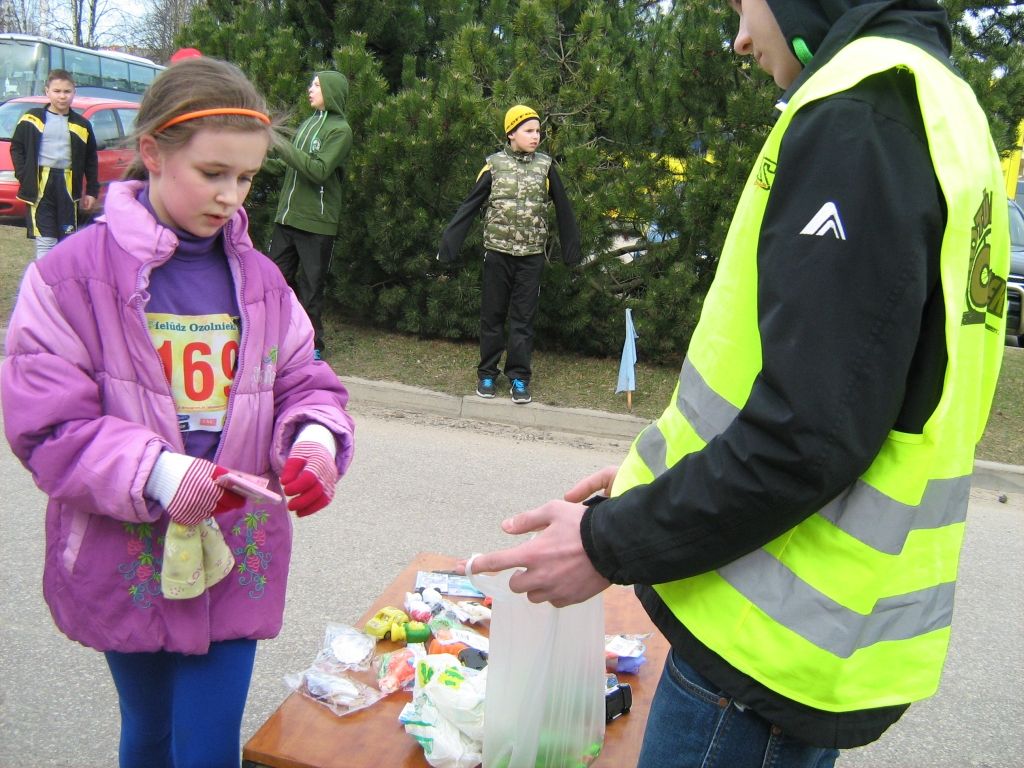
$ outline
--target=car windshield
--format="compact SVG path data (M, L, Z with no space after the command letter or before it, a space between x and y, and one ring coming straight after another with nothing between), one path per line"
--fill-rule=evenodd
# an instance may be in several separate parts
M1019 248L1024 247L1024 212L1016 205L1012 203L1009 206L1009 217L1010 239L1011 244Z
M0 105L0 140L11 140L15 127L18 121L23 114L31 108L40 105L32 103L8 101Z

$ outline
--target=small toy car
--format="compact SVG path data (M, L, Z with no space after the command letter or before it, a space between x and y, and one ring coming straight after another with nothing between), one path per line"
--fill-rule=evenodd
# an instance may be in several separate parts
M383 639L388 636L394 624L400 624L411 621L409 616L401 610L392 606L386 606L376 613L366 624L364 630L367 634L371 635L379 639Z

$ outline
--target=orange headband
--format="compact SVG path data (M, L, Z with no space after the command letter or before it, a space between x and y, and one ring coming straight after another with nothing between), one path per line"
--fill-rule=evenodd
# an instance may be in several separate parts
M170 127L186 121L210 116L223 115L237 115L253 117L268 125L272 122L269 117L260 111L242 108L211 108L185 113L169 120L154 131L158 133L163 131Z

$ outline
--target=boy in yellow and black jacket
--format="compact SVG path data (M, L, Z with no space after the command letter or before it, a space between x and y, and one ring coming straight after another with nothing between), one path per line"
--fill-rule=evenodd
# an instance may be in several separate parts
M72 76L66 70L56 69L49 73L44 91L50 102L46 107L33 108L23 114L15 128L11 143L11 154L15 175L20 185L17 196L28 204L27 219L27 237L36 239L36 259L46 253L60 240L74 232L78 225L77 211L79 200L84 211L92 210L99 193L97 145L91 123L70 108L76 91ZM84 181L86 194L81 195Z

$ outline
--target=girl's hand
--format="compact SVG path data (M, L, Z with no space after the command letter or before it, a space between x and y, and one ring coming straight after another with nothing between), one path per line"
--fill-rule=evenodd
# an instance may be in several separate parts
M303 427L297 437L280 476L280 481L286 495L290 497L288 509L296 512L299 517L307 516L327 506L332 499L338 478L336 462L336 442L333 434L323 425L312 423Z
M327 506L333 498L334 489L338 479L335 459L326 448L315 442L296 442L285 463L280 479L285 494L290 497L288 509L296 512L299 517L307 516Z
M226 474L228 470L207 460L166 451L160 455L147 482L146 495L161 504L174 522L187 526L194 526L215 514L242 507L245 502L244 498L224 488L215 482L217 477Z

